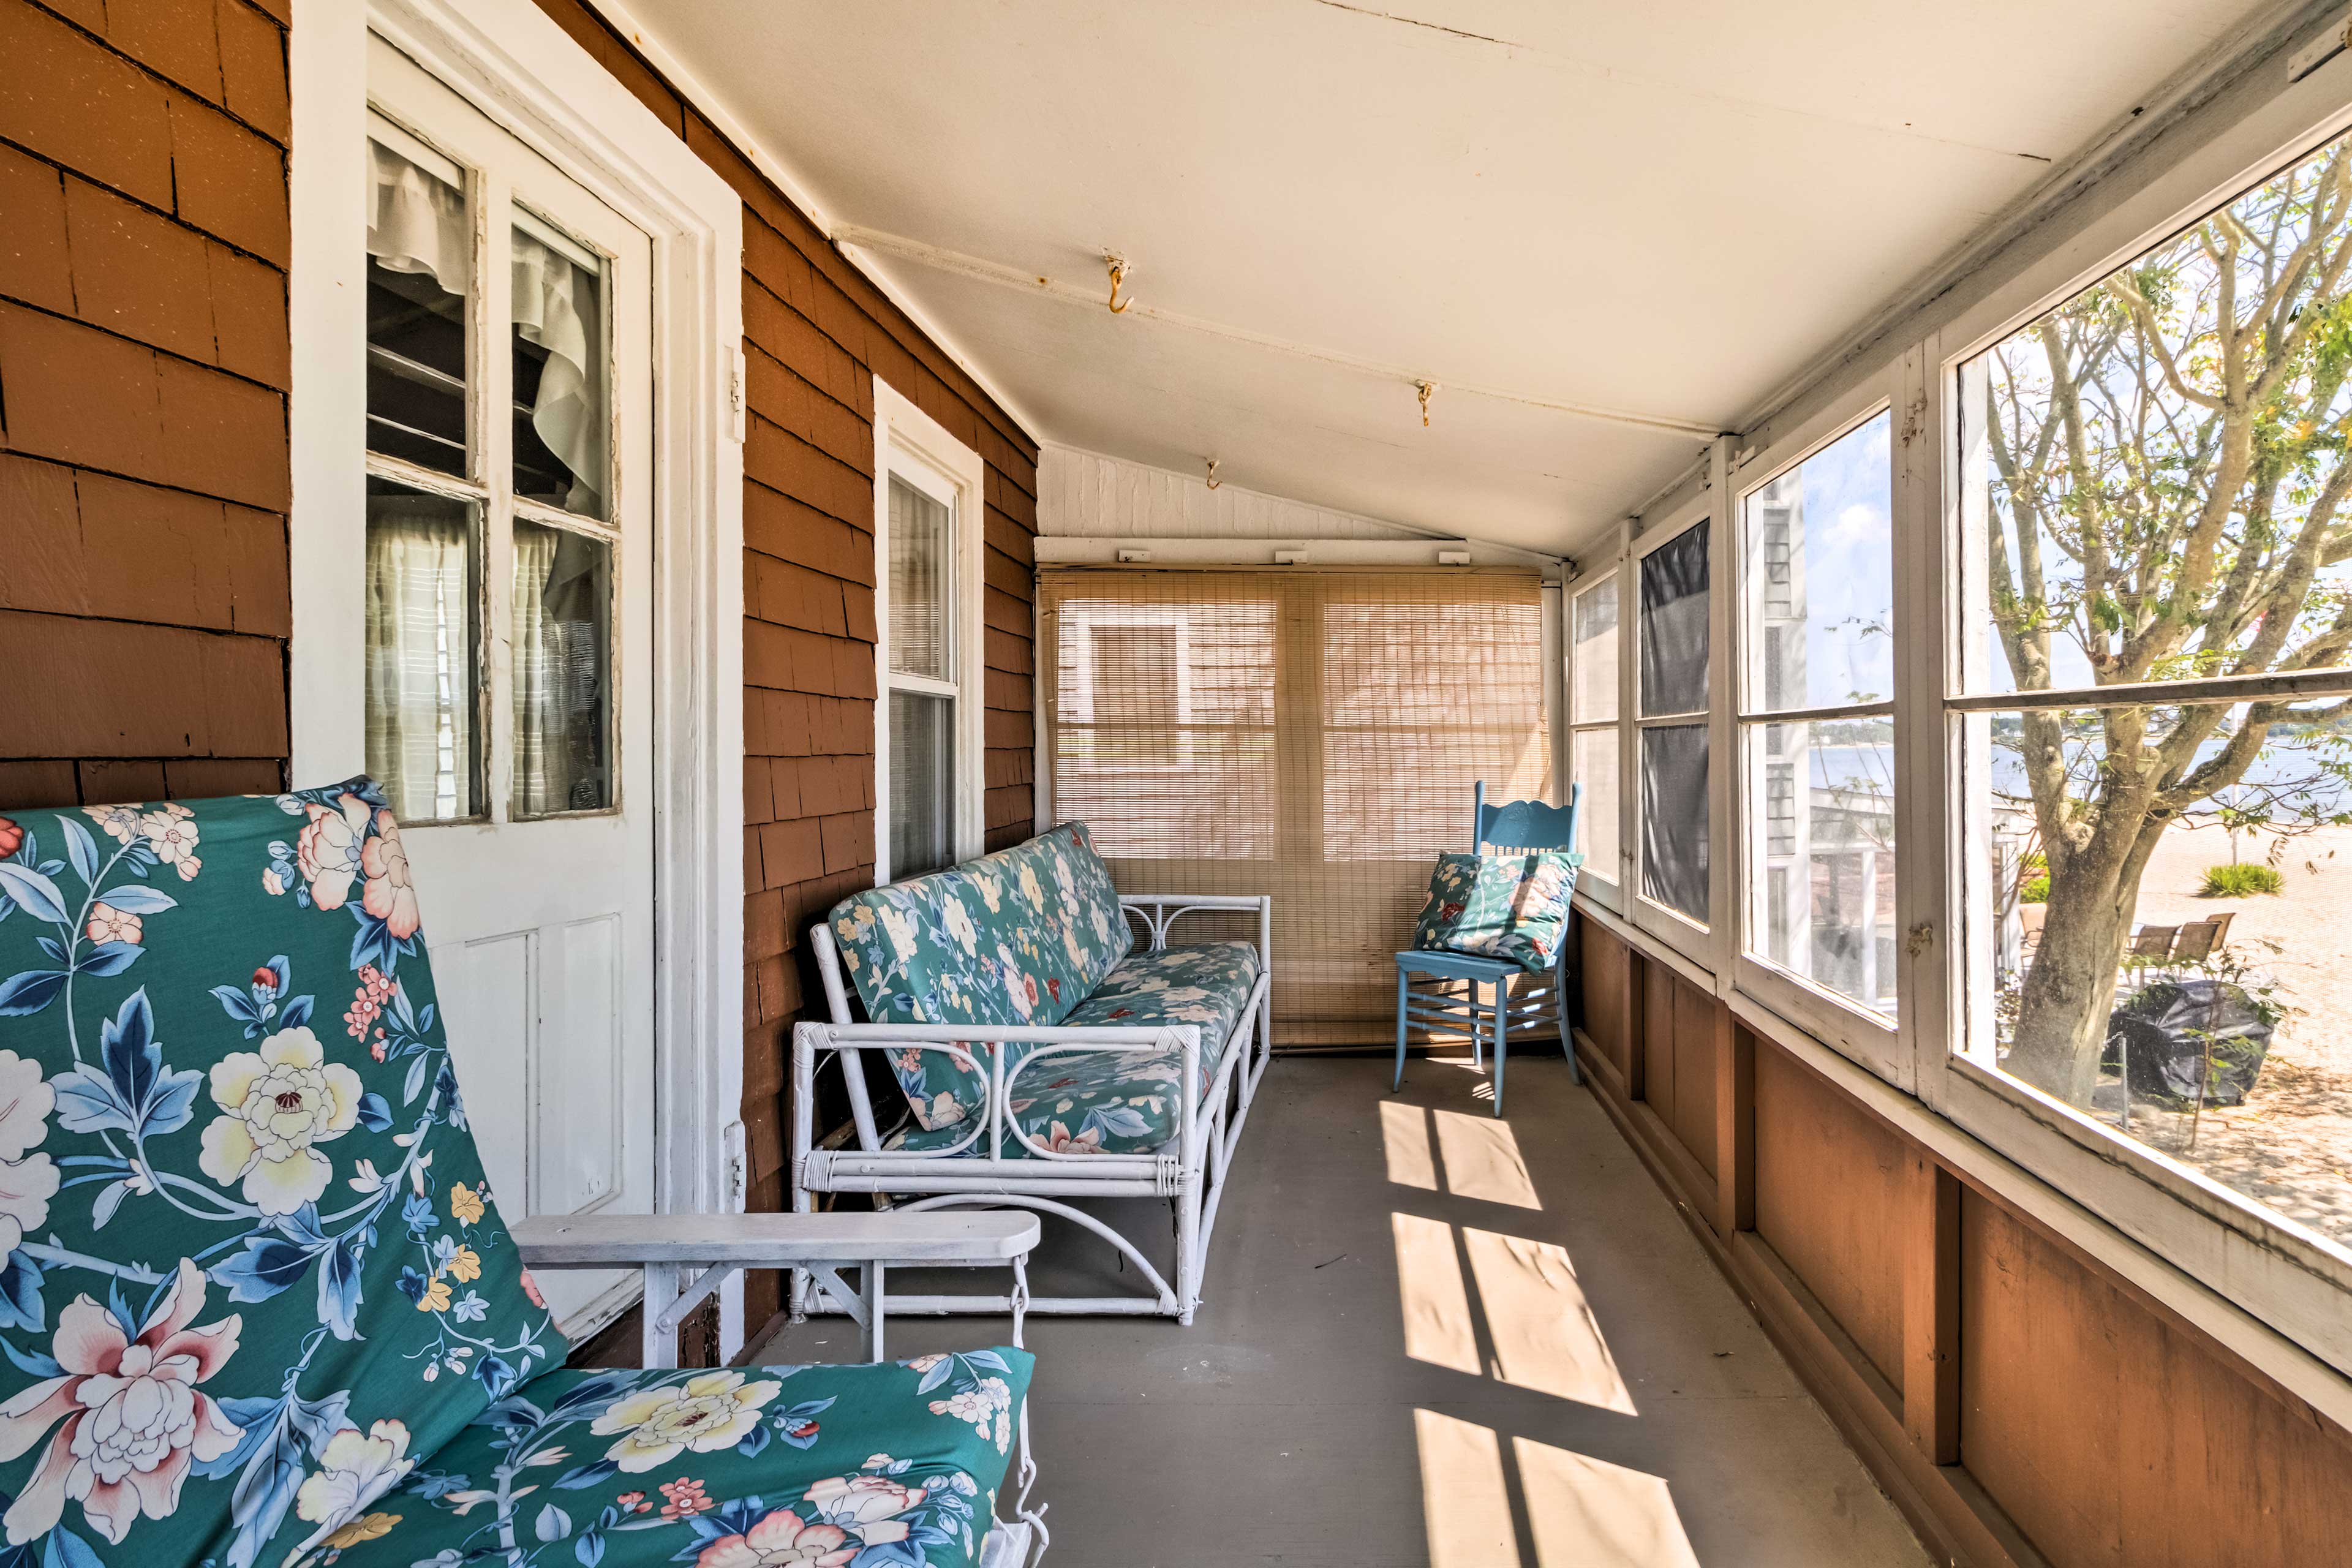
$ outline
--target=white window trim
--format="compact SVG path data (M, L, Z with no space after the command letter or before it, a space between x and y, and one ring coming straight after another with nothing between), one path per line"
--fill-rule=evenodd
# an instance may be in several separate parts
M894 875L889 863L889 697L892 687L954 697L956 703L953 791L954 858L959 861L982 854L984 843L985 761L984 551L986 477L982 458L917 405L877 377L873 380L875 456L876 661L875 761L875 877L881 885ZM895 470L929 493L951 490L950 550L954 565L954 608L950 637L951 680L941 681L892 673L889 663L889 478Z
M1629 528L1622 524L1612 530L1595 553L1605 551L1600 564L1567 584L1562 628L1563 652L1559 664L1566 722L1560 726L1563 788L1577 782L1574 766L1576 735L1608 729L1617 734L1620 754L1619 820L1616 826L1617 857L1604 868L1590 853L1578 881L1579 891L1612 911L1622 912L1632 858L1623 780L1624 717L1628 686L1627 660L1624 656L1629 584L1633 579L1628 565ZM1611 718L1587 721L1577 708L1574 660L1576 605L1582 596L1613 580L1617 585L1619 659L1616 711ZM1587 847L1591 842L1588 816L1582 830ZM1591 812L1590 799L1580 807L1580 814Z
M741 1102L742 779L740 305L742 198L530 0L371 0L367 5L305 5L289 43L291 109L289 328L299 343L288 410L294 500L289 521L295 614L289 663L292 776L300 784L363 772L363 537L349 521L365 510L364 155L368 35L381 35L652 237L656 317L656 1212L730 1212L742 1208ZM720 1357L739 1350L744 1332L740 1281L721 1289Z

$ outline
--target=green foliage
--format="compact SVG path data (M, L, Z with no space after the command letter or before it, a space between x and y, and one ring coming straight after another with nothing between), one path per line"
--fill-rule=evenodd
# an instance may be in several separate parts
M2050 889L2050 879L2046 871L2027 879L2021 886L2019 893L2019 903L2023 904L2047 904Z
M2207 868L2198 896L2208 898L2231 898L2263 894L2278 895L2284 892L2284 879L2281 872L2271 867L2257 862L2212 866Z

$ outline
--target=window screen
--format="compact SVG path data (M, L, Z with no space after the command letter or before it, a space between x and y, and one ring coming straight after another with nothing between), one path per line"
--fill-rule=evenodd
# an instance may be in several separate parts
M1701 522L1643 557L1640 569L1641 611L1639 636L1640 715L1647 717L1702 712L1706 709L1709 638L1708 523Z
M1551 798L1539 579L1526 572L1311 574L1082 570L1044 573L1052 816L1087 821L1121 890L1270 894L1274 900L1278 1037L1288 1044L1386 1039L1393 1025L1394 952L1407 943L1437 853L1469 847L1473 784L1484 779L1490 799ZM1254 916L1221 931L1192 916L1177 937L1255 936Z

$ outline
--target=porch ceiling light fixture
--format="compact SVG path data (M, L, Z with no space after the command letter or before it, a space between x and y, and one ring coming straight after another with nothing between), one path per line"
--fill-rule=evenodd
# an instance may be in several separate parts
M1131 295L1123 301L1119 296L1123 279L1131 268L1125 257L1106 251L1105 258L1110 286L1108 308L1114 314L1123 314L1133 302Z

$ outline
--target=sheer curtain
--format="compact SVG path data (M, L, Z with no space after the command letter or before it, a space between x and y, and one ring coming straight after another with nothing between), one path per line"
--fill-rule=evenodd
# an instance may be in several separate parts
M399 817L415 820L456 817L469 813L474 766L472 574L469 558L475 531L471 508L464 503L407 491L370 495L363 637L365 652L365 755L368 773L384 785Z
M609 803L605 764L606 606L609 603L607 549L602 542L560 529L520 521L515 525L512 640L515 771L512 808L517 816L598 808Z
M531 426L547 447L573 474L573 486L562 503L567 511L602 516L604 421L602 377L594 374L601 321L598 276L520 226L513 233L512 305L516 334L548 353L531 411Z

